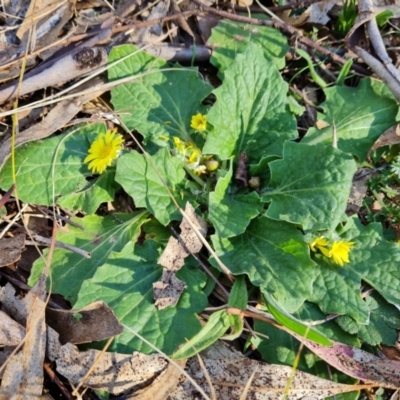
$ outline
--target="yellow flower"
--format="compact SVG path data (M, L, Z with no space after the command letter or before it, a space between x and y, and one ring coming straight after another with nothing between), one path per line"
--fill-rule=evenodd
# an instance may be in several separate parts
M318 250L320 250L325 256L325 250L328 254L329 252L328 248L327 250L328 245L328 241L322 236L320 236L309 243L309 246L312 251L315 252Z
M88 156L85 158L84 163L89 163L88 167L93 173L97 173L99 174L103 173L108 166L111 166L112 162L118 157L119 153L122 149L122 144L124 140L120 134L116 134L116 129L112 130L107 130L105 134L101 133L97 138L91 145L88 152Z
M190 146L191 152L188 161L189 164L199 163L200 159L202 154L200 149L194 146Z
M336 264L337 264L343 267L344 263L349 263L349 255L350 249L354 246L355 242L338 241L334 241L336 242L333 242L332 246L329 252L330 256Z
M203 115L199 113L191 117L191 128L201 132L205 131L206 129L207 120L206 115Z
M177 151L177 153L184 156L186 154L186 150L188 147L188 145L177 137L175 137L177 136L173 137L175 147Z

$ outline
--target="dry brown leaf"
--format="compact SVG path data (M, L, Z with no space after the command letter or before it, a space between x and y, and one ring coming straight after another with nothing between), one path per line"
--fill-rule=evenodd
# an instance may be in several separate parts
M4 238L0 240L0 267L8 266L14 263L20 259L23 250L25 245L25 235L22 233L20 233L11 238Z
M182 29L188 33L193 38L195 38L195 35L184 17L178 17L176 20L177 25L179 25L181 29ZM171 10L172 12L177 14L181 13L181 11L180 7L177 2L177 0L171 0Z
M113 311L108 305L101 301L97 301L89 304L84 309L71 311L48 309L46 311L46 319L49 326L59 332L61 344L69 342L75 344L86 343L94 341L99 341L119 334L123 332L123 326L120 324ZM82 317L77 321L73 316L78 312Z
M212 347L201 353L205 367L210 375L218 400L238 400L255 370L256 372L248 391L248 398L259 400L274 400L281 399L292 376L294 370L290 367L279 365L271 365L258 361L245 358L234 351L227 349L221 351L220 343L214 352ZM293 378L287 400L314 399L312 400L323 399L332 395L357 390L358 386L345 385L319 378L300 371L296 371ZM205 375L196 358L194 357L188 361L186 370L189 374L202 388L209 395L210 389L205 379ZM185 379L170 395L169 400L188 400L194 399L195 390L189 380ZM225 357L220 357L221 353L225 354ZM205 358L209 355L213 358Z
M64 25L68 22L72 15L72 4L68 2L61 2L57 0L33 0L30 4L25 16L24 20L17 32L17 36L23 44L27 45L28 37L31 36L31 40L40 47L50 44L55 41ZM50 9L53 12L49 13Z
M140 28L135 30L134 37L137 42L146 43L150 43L161 36L164 24L161 22L150 27ZM155 20L159 19L161 21L167 14L169 10L170 4L170 0L159 1L152 9L151 12L145 20Z
M248 187L248 181L247 164L249 160L247 154L243 151L240 155L235 173L235 180L241 182L242 186L247 187Z
M185 218L180 225L181 232L180 239L182 243L173 237L170 237L167 245L158 262L158 263L164 267L163 274L161 280L153 284L155 304L159 309L163 309L167 307L176 305L179 300L180 296L185 288L185 284L175 276L175 272L179 270L184 264L184 259L191 253L198 253L202 247L202 243L197 234L192 228ZM207 233L207 225L205 221L195 213L193 206L188 201L186 204L185 213L192 223L203 236Z
M135 351L132 355L127 355L115 353L104 353L87 379L83 382L83 386L89 387L98 390L103 390L117 395L130 390L135 390L143 387L149 384L158 376L166 371L168 364L167 360L158 355L146 355ZM101 352L97 350L89 350L81 353L74 345L68 343L61 348L57 361L57 371L76 385L81 381L93 364Z
M160 375L148 386L142 390L136 391L131 397L127 395L127 399L137 400L164 400L168 398L168 394L176 387L181 379L181 372L173 363L169 363L167 369L164 373ZM179 365L183 369L186 364L186 360L176 360L175 363Z
M317 120L315 124L316 128L319 130L323 129L329 126L330 124L327 122L323 120Z
M149 384L166 369L168 362L163 358L157 355L150 356L135 352L133 356L115 353L104 353L96 365L93 372L88 378L84 385L93 388L102 389L114 394L119 394L137 387L141 388ZM41 346L45 346L47 357L52 361L56 361L58 371L76 385L79 384L101 352L94 350L80 352L71 342L61 346L58 333L48 325L47 330L47 343L42 337L37 335L32 337L38 337L43 339ZM84 333L79 329L89 320L92 325L92 330L96 331L101 323L111 323L113 327L105 328L100 335L104 337L104 332L108 329L109 333L120 333L120 326L114 315L111 315L110 310L100 301L89 305L81 312L84 321L81 327L72 324L67 319L72 317L70 313L65 313L68 317L65 321L65 327L61 323L59 327L62 330L70 330L64 336L78 336ZM28 327L31 319L29 313L31 309L35 318L39 316L39 306L32 310L32 306L36 304L34 289L24 298L15 297L15 289L8 283L5 287L0 287L0 301L3 311L10 315L22 325L25 325L25 321L28 317ZM10 380L10 376L18 376L17 371L24 366L19 356L25 353L19 352L15 361L11 360L7 367L13 369L8 370L6 378ZM30 345L28 356L31 365L34 359L42 372L43 366L44 351L38 352L37 357L31 356L37 352ZM3 393L0 388L0 394L4 395L0 400L11 399L9 392ZM43 329L44 321L44 311L40 321L39 328ZM37 398L30 395L26 397L19 397L20 400ZM24 348L33 340L29 335ZM36 387L41 393L41 385L38 380ZM13 387L16 393L18 382L16 382ZM42 281L44 295L45 293L45 285ZM24 382L19 386L24 389ZM41 374L37 372L37 377L40 378ZM3 379L2 385L8 382ZM102 318L107 319L100 323ZM76 328L78 333L73 333Z
M332 347L326 347L306 339L294 333L291 334L309 348L312 352L334 367L347 375L367 382L371 382L375 385L395 389L400 387L400 362L392 360L382 359L361 349L337 342L332 340Z
M354 176L349 198L346 210L346 214L350 216L358 212L362 204L362 202L366 194L368 188L367 183L371 175L366 175L360 178L359 177L370 170L367 168L359 168Z
M43 273L36 284L23 300L29 315L27 319L26 329L27 335L21 351L10 358L7 363L3 374L2 383L0 390L0 400L14 400L39 399L42 397L43 377L43 364L45 356L46 342L45 307L46 293L46 277Z
M161 280L153 284L154 298L156 299L155 304L159 309L163 309L169 306L176 306L179 300L180 296L186 287L185 283L177 278L175 275L175 273L167 270L163 270L163 274Z
M309 8L309 17L306 23L325 25L329 22L330 18L328 15L329 12L335 5L340 0L325 0L312 4Z
M0 346L15 346L19 344L25 336L25 329L11 318L7 314L0 310Z
M384 132L377 140L374 144L371 149L371 151L373 151L380 147L387 146L400 143L400 125L396 125L391 127Z

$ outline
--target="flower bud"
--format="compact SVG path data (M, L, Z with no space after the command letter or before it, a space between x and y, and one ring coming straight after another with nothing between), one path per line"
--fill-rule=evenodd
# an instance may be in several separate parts
M205 161L205 164L207 171L212 172L216 170L219 166L219 162L218 161L213 159L210 159Z

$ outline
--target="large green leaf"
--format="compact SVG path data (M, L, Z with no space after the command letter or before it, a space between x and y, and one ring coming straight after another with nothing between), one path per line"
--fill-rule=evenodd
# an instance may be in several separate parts
M94 214L100 203L114 200L115 193L119 186L115 181L115 169L109 168L96 179L87 184L87 186L78 192L72 193L60 198L57 202L58 204L71 210L80 210L87 214Z
M285 222L271 220L264 215L251 222L244 234L230 239L222 239L214 235L212 239L217 254L233 274L247 274L254 285L260 286L262 290L272 294L278 303L289 312L293 312L301 306L305 299L311 295L314 276L314 264L310 259L308 246L299 230L294 226Z
M129 242L120 253L112 253L105 264L98 268L92 278L84 282L79 293L75 309L81 308L93 301L101 300L107 303L113 310L121 323L131 328L167 354L171 354L179 345L189 339L201 330L201 325L196 315L206 307L207 299L201 290L206 281L205 274L196 267L185 266L177 273L177 277L185 282L187 287L183 293L176 307L169 307L163 310L158 310L154 304L152 284L161 278L162 268L157 262L161 252L160 245L150 239L141 246ZM123 333L113 340L111 350L124 353L130 353L135 350L148 353L154 353L153 349L143 342L126 328Z
M214 192L209 193L209 218L213 224L216 231L221 238L236 236L244 232L251 219L257 216L261 211L263 206L260 201L259 195L255 192L248 194L237 194L229 193L229 185L232 178L232 162L230 168L225 177L219 179Z
M244 53L237 56L231 67L226 70L223 84L214 91L217 98L216 102L209 112L208 119L214 128L208 135L203 150L204 154L216 154L222 159L226 159L233 155L246 151L251 162L258 162L263 155L281 155L282 143L288 139L293 139L297 137L296 122L294 117L289 111L287 96L288 85L283 80L274 63L265 59L262 49L257 45L250 43L246 47Z
M346 152L354 154L359 160L363 161L372 145L383 132L398 121L398 104L385 84L369 78L361 79L360 84L355 88L344 86L334 86L325 90L326 100L321 106L324 110L324 114L319 117L330 125L320 130L314 127L309 129L307 135L303 138L302 143L314 144L323 142L332 143L333 132L336 132L338 148Z
M352 177L356 170L355 162L351 156L335 149L331 146L322 144L311 146L287 141L284 146L283 159L270 162L271 176L269 192L262 192L262 200L272 202L267 211L267 216L274 219L282 220L301 225L306 230L313 230L334 229L343 218L352 182Z
M162 177L165 183L174 195L176 200L182 205L184 203L177 190L177 185L182 182L185 176L185 172L183 168L183 162L177 158L170 155L168 148L162 148L155 155L151 156L152 163L149 162L146 157L135 151L125 154L118 159L117 165L116 180L134 200L137 207L145 207L165 226L172 220L180 219L180 215L175 206L161 180L154 168L153 163Z
M274 62L279 69L285 67L285 56L288 50L287 39L277 30L269 27L257 26L224 20L220 20L217 26L212 29L212 34L207 43L213 47L212 57L210 61L219 69L219 75L222 77L225 70L230 66L237 56L237 54L243 52L249 42L258 44L262 49L266 58Z
M91 142L101 133L106 133L106 128L104 124L94 124L83 128L75 129L64 134L41 141L29 143L16 149L16 160L15 165L17 173L16 179L18 190L18 197L25 202L46 205L50 205L55 201L59 201L74 210L80 209L86 212L94 212L99 204L110 199L114 192L113 184L105 179L96 179L91 185L91 195L90 199L84 197L88 183L86 178L92 174L83 162L88 153ZM12 184L11 158L4 167L0 176L0 187L7 190ZM54 200L53 197L53 186L54 188Z
M362 280L374 288L390 303L399 306L400 302L400 271L398 267L400 262L400 252L397 244L386 241L383 236L381 225L374 223L365 227L355 219L349 221L343 238L356 243L351 250L349 256L350 262L341 267L333 263L324 256L317 254L314 257L317 266L315 270L317 277L314 283L313 294L310 300L318 304L322 311L326 313L336 313L350 316L359 324L367 324L370 316L370 309L361 296L360 288Z
M92 258L86 258L74 252L56 248L53 255L51 264L52 284L52 292L63 294L66 299L74 303L83 282L93 276L97 268L105 262L112 251L120 251L126 243L131 241L135 242L141 231L141 226L146 220L148 213L144 211L128 214L117 214L116 219L112 216L100 217L95 215L82 218L73 218L72 221L82 226L83 230L78 227L68 225L58 232L56 240L76 247L90 253ZM32 285L37 281L44 267L44 261L40 258L34 263L28 284Z
M364 299L370 310L370 319L368 325L359 325L350 317L346 316L342 316L335 319L336 323L347 332L354 334L356 333L358 338L363 342L374 346L382 344L389 346L394 346L398 338L398 334L397 332L400 328L399 310L394 306L386 302L377 292L373 292Z
M143 136L146 144L150 141L164 147L167 143L165 139L177 136L185 141L189 141L191 117L196 113L205 111L205 107L201 105L202 100L210 94L212 87L201 79L196 68L182 68L178 66L172 71L162 71L168 66L166 61L155 57L131 45L124 45L115 48L111 51L109 61L112 62L132 53L132 56L108 70L110 80L136 75L137 79L131 83L120 85L111 90L112 102L115 110L120 113L121 119L129 128L138 130Z

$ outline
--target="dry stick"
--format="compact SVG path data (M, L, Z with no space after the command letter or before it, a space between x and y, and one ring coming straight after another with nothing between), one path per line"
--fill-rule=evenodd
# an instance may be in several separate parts
M356 46L354 50L358 56L362 58L367 65L371 68L373 72L377 74L387 85L398 102L400 102L400 86L396 79L394 78L392 74L383 67L382 63L366 51L360 47Z
M199 6L199 11L205 12L216 15L220 17L236 21L255 25L272 27L278 29L287 34L293 35L296 37L297 41L309 47L330 58L339 64L344 65L347 60L328 50L303 35L297 29L290 25L275 19L267 20L262 20L235 15L227 12L217 10L211 7L206 6L201 3L200 0L191 0ZM369 74L368 70L358 65L353 64L352 69L362 74Z
M91 253L71 245L57 241L55 241L55 247L56 247L74 252L78 254L87 259L91 259ZM52 239L46 238L39 235L34 235L32 236L35 241L40 242L40 244L51 245ZM31 243L26 243L29 244Z
M55 373L50 366L50 363L46 362L44 364L44 369L48 375L51 381L51 382L55 383L66 398L68 400L74 400L70 393L65 387L63 383L58 377Z
M391 59L387 53L386 49L381 36L376 20L376 18L371 18L367 23L367 27L370 40L372 44L377 55L383 63L384 65L399 83L400 85L400 73L397 69L393 64ZM374 15L374 11L373 4L371 0L361 0L359 6L362 11L369 14Z

